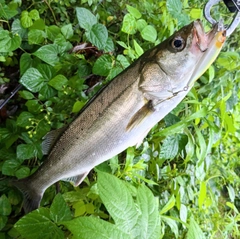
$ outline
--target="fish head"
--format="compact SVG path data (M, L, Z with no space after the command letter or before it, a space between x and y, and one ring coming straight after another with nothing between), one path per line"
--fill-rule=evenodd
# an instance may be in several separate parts
M179 91L186 87L193 82L204 73L204 72L212 63L216 58L220 51L225 40L226 32L219 25L219 23L214 26L210 31L206 33L200 20L196 20L176 32L169 38L164 41L163 44L160 44L156 55L158 64L161 69L166 75L170 82L169 82L172 87L172 91Z

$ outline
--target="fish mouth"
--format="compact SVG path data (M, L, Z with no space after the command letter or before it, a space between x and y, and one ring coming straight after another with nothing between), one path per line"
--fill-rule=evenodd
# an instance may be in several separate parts
M200 20L196 20L195 22L194 20L193 37L196 42L196 44L201 52L203 52L207 51L209 43L211 42L217 32L219 27L218 24L215 24L211 30L209 32L205 33L202 23Z

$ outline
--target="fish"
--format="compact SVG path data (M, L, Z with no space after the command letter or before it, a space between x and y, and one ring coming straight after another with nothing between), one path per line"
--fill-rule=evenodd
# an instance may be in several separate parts
M138 147L151 129L155 125L181 102L190 90L194 83L214 61L220 52L226 37L226 31L220 27L218 23L206 34L200 20L196 20L182 28L158 45L147 51L131 65L106 85L89 101L72 123L65 127L48 133L43 142L43 152L49 155L35 172L27 178L16 180L14 184L23 194L23 210L28 213L38 208L45 190L59 180L67 180L78 186L95 166L117 155L129 147L134 146Z

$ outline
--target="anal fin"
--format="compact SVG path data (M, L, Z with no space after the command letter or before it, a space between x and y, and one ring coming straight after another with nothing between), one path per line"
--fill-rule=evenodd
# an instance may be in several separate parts
M67 178L61 180L66 181L72 182L75 187L76 187L82 183L82 182L88 174L90 172L88 171L84 173L79 175L74 176Z
M126 128L127 131L129 131L141 124L150 114L154 112L154 107L153 109L152 101L148 101L145 105L134 114L130 120Z

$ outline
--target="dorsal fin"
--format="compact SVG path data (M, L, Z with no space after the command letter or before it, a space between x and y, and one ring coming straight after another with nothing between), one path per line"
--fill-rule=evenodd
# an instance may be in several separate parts
M44 155L50 154L48 153L50 152L52 148L55 144L58 139L66 129L68 127L66 126L62 126L64 127L54 130L53 130L47 133L43 138L42 147L42 151Z

